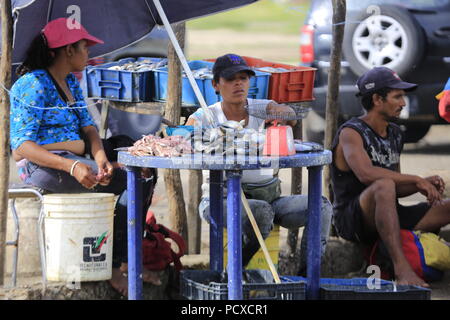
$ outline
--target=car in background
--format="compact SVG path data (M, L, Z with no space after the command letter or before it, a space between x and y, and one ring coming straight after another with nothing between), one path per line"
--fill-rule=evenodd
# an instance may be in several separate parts
M365 72L375 66L385 66L396 71L403 80L419 84L418 89L407 95L407 103L400 116L400 124L405 134L405 142L416 142L425 136L431 125L447 123L438 115L436 95L442 90L442 86L450 74L450 0L428 0L418 1L396 0L347 0L346 4L347 8L339 93L339 122L341 123L352 117L362 115L364 111L356 95L356 79ZM325 120L327 85L332 39L332 7L329 0L312 0L310 8L301 32L300 49L302 65L309 66L317 68L314 90L313 110L305 122L306 138L311 141L322 142Z

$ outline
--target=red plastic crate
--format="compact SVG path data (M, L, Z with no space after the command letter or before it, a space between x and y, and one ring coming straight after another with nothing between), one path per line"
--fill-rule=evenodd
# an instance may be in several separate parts
M288 69L290 71L280 72L273 72L262 70L261 71L272 73L270 74L268 98L280 103L293 102L310 101L314 100L313 91L316 68L300 66L295 66L267 61L258 58L243 56L243 58L249 66L256 68L268 67ZM207 59L206 61L214 62L216 59Z
M267 67L288 69L290 71L280 72L276 72L264 71L271 73L269 84L269 91L268 98L281 103L284 102L291 102L310 101L314 100L313 92L315 73L316 69L311 67L295 66L267 61L261 59L243 56L248 65L257 68Z

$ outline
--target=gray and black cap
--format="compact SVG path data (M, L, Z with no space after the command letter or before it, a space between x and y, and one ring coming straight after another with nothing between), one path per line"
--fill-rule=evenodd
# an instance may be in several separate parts
M417 88L418 85L400 80L402 79L394 71L388 68L384 67L376 67L363 74L357 81L357 86L359 90L358 96L362 96L367 94L378 90L384 88L401 89L407 91L411 91Z

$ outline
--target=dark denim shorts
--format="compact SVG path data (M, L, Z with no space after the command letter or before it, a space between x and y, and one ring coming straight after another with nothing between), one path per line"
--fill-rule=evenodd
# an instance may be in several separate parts
M333 219L333 223L339 236L349 241L365 243L366 244L370 244L377 240L377 234L368 231L364 224L363 217L363 212L359 201L359 197L357 197L348 203L348 204L345 208L335 211ZM419 222L425 215L431 207L428 203L421 203L410 206L404 206L398 203L397 204L397 211L399 219L399 224L401 229L413 230Z

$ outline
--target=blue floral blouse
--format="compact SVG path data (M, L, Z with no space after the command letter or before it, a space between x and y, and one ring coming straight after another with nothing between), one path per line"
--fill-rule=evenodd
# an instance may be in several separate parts
M11 89L10 100L11 107L10 116L10 126L11 148L15 150L25 141L33 141L40 145L66 141L81 140L79 133L80 128L95 124L87 109L77 107L86 107L83 95L77 79L73 74L69 74L66 79L69 88L76 102L73 106L75 109L71 108L59 109L54 107L67 107L67 105L60 96L54 84L46 70L35 70L24 75L17 80Z

